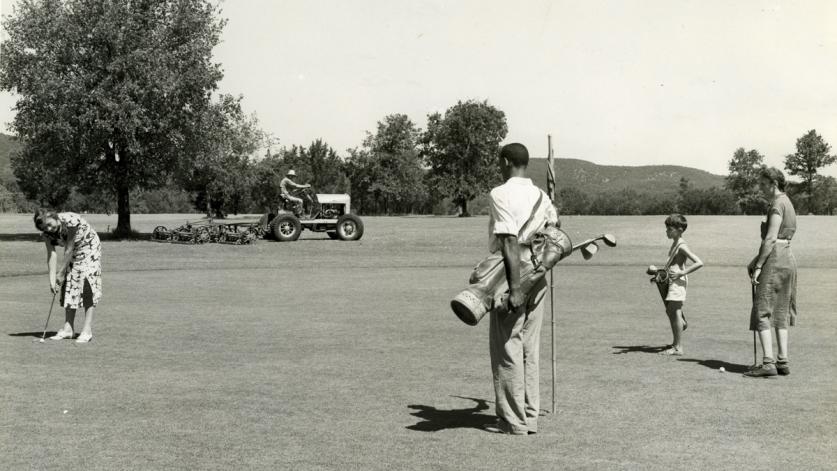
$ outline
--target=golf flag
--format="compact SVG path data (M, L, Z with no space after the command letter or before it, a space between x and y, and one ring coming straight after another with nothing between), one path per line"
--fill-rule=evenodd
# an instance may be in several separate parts
M554 203L555 200L555 179L553 161L553 152L551 140L551 135L548 135L547 177L547 193L550 198Z
M556 400L557 378L556 355L555 317L554 308L554 280L551 268L549 275L550 303L551 335L551 352L552 382L552 396L551 413L556 413ZM547 193L554 205L555 201L555 178L553 164L553 151L551 135L548 135L547 174Z

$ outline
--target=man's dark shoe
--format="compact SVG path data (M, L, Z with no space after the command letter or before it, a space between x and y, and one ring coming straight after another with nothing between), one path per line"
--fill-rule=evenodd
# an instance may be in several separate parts
M786 362L778 362L776 365L777 373L780 375L785 376L790 374L789 364Z
M758 366L744 373L745 376L752 377L766 377L777 376L778 372L775 364L770 363L766 363Z

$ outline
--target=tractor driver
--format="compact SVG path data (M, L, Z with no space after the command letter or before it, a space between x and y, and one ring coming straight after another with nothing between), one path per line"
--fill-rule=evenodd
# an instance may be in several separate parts
M292 169L287 172L286 177L281 180L280 185L281 196L295 205L295 207L302 209L303 203L303 199L290 195L290 189L299 189L310 188L310 184L298 184L291 180L291 177L296 177L296 172Z

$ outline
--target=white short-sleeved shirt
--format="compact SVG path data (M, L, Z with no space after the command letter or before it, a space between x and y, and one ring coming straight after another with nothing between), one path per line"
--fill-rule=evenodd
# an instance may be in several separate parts
M521 246L530 244L535 234L543 229L547 222L557 223L557 213L547 194L534 185L530 178L512 177L503 184L491 190L490 195L489 250L493 253L501 249L497 234L516 235ZM532 221L526 225L531 216ZM540 199L540 204L535 208Z

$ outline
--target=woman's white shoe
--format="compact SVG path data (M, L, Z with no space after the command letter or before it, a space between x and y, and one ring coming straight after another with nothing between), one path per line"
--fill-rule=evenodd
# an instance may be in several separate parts
M48 337L52 340L60 340L70 338L74 335L72 331L68 332L62 330L58 332L54 335L50 337Z
M78 343L89 343L92 339L93 338L92 334L81 333L75 342Z

